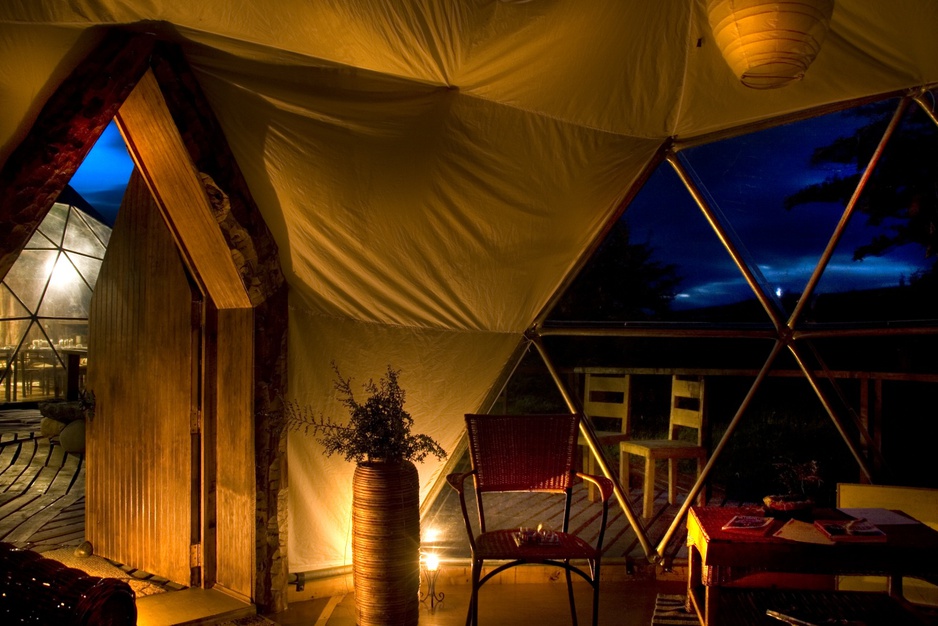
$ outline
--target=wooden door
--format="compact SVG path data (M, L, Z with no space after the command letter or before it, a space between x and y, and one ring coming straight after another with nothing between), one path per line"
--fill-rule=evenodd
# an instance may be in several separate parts
M93 545L95 553L184 585L199 584L199 530L200 488L198 418L200 367L199 300L173 239L144 182L134 172L116 222L93 297L89 325L89 367L87 388L95 393L95 414L88 426L86 516L86 537Z

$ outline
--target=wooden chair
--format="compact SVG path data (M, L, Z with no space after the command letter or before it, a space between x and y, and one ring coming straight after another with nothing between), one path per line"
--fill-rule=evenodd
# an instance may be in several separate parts
M596 430L597 441L599 445L615 445L630 438L629 420L630 400L630 375L622 373L613 373L587 372L584 376L583 401L584 412L595 426L597 419L603 419L607 422L618 419L619 430ZM596 460L581 434L578 441L583 450L583 471L589 474L597 476ZM589 499L595 502L596 491L591 485L588 490Z
M677 464L680 459L697 459L697 477L701 473L708 456L704 441L706 425L706 411L704 378L675 375L672 379L672 385L668 440L633 440L620 442L620 478L624 488L628 488L630 476L630 454L645 458L645 469L643 503L643 517L647 519L653 515L656 462L662 459L668 460L669 468L668 491L668 502L673 505L676 500ZM677 438L680 428L689 428L697 430L697 442L689 442Z
M574 471L580 416L575 414L551 415L481 415L467 414L466 419L472 468L470 472L450 474L446 479L458 492L470 545L472 589L466 624L478 624L478 593L483 584L508 568L529 563L557 566L564 569L574 626L577 622L571 576L574 572L588 582L593 589L592 624L597 625L601 555L608 514L608 503L613 491L612 481ZM482 500L486 495L506 492L544 493L562 512L561 528L554 533L534 534L525 541L516 525L502 529L488 529ZM601 493L602 515L597 540L592 544L569 530L569 517L575 476L592 482ZM470 476L473 480L477 508L476 533L467 507L465 482ZM499 561L498 565L482 576L484 561ZM577 565L573 561L586 561L587 569Z

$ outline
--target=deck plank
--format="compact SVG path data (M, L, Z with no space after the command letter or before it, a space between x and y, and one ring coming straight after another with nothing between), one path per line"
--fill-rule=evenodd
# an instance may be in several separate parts
M41 468L42 448L47 447L49 443L36 439L23 441L19 449L19 453L14 461L0 476L0 492L6 492L12 490L21 490L26 489Z
M0 539L22 547L50 549L80 544L84 540L85 526L84 503L84 464L81 456L67 453L57 441L37 436L41 418L36 410L0 411Z
M64 509L78 500L80 494L72 494L54 498L39 497L27 506L18 511L4 520L4 525L13 525L14 529L5 536L4 540L12 543L29 541L34 534L40 531L45 523L53 519Z
M436 545L445 559L466 559L470 557L464 522L460 509L458 496L454 490L447 489L442 492L422 524L442 532L443 539ZM505 527L504 521L518 514L525 525L536 526L539 522L550 528L559 528L560 514L548 515L545 505L536 499L542 494L513 493L507 495L505 503L486 497L486 520L489 527ZM627 517L617 501L611 501L604 542L604 562L648 563L648 559ZM595 541L599 532L598 523L601 510L598 504L588 501L586 486L576 485L572 502L570 529L580 532L587 541ZM649 520L641 520L653 549L661 541L679 509L679 505L669 505L667 501L667 481L666 477L656 485L654 516ZM666 568L686 560L686 529L682 526L675 532L664 551ZM628 496L634 512L640 516L642 497L641 480ZM689 475L678 487L679 502L687 495L693 476ZM476 505L473 492L470 487L467 491L467 508L474 513Z

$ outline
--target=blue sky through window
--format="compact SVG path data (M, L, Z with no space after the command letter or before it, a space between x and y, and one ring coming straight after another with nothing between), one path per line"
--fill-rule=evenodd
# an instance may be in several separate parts
M765 290L791 305L804 288L844 209L841 203L813 202L786 209L785 199L806 186L857 172L856 163L811 163L814 150L850 135L876 115L890 117L889 107L880 107L859 115L854 111L839 112L684 150L680 154L683 163L702 184L739 247L750 260L757 276L765 280ZM649 246L654 261L675 266L681 280L671 307L676 312L737 304L755 298L751 290L669 165L661 164L621 218L628 224L631 242ZM930 267L920 246L908 245L893 249L887 254L854 260L854 250L897 225L893 219L872 226L866 216L854 215L818 286L819 294L894 287ZM71 185L112 227L133 165L120 133L112 121L72 179ZM935 129L923 141L935 143Z
M133 168L133 163L115 123L112 120L70 181L70 185L104 218L107 225L112 227Z
M893 113L887 106L858 113L854 111L840 112L684 150L679 157L703 187L739 249L749 259L757 278L763 279L766 292L776 295L790 311L807 283L845 208L840 202L812 202L786 208L785 199L809 185L859 173L856 163L811 162L815 149L852 135L875 118L884 123ZM710 307L724 307L752 299L753 293L669 165L663 162L621 218L629 225L631 243L642 243L652 247L654 261L673 264L681 280L671 309L676 313ZM902 222L893 218L873 225L865 214L856 211L824 273L816 293L830 294L897 287L932 266L920 245L899 246L882 255L854 260L854 251ZM923 124L922 144L934 144L936 132Z

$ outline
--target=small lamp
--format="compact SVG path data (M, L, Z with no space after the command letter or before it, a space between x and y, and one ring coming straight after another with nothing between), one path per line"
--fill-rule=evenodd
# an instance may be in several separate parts
M421 573L424 578L425 588L423 583L420 588L419 602L426 604L429 599L429 611L431 614L435 613L436 605L443 602L444 592L436 593L436 583L440 573L440 561L438 555L432 551L421 553L420 564Z
M715 40L726 62L745 86L756 89L777 88L801 79L817 55L828 30L835 0L707 0L708 16Z
M442 532L435 528L431 527L424 530L421 542L422 547L420 553L420 573L422 578L419 595L419 602L426 604L429 599L429 610L431 614L435 613L436 605L443 602L444 594L436 592L436 584L440 573L441 565L439 556L436 550L438 545L442 538Z

